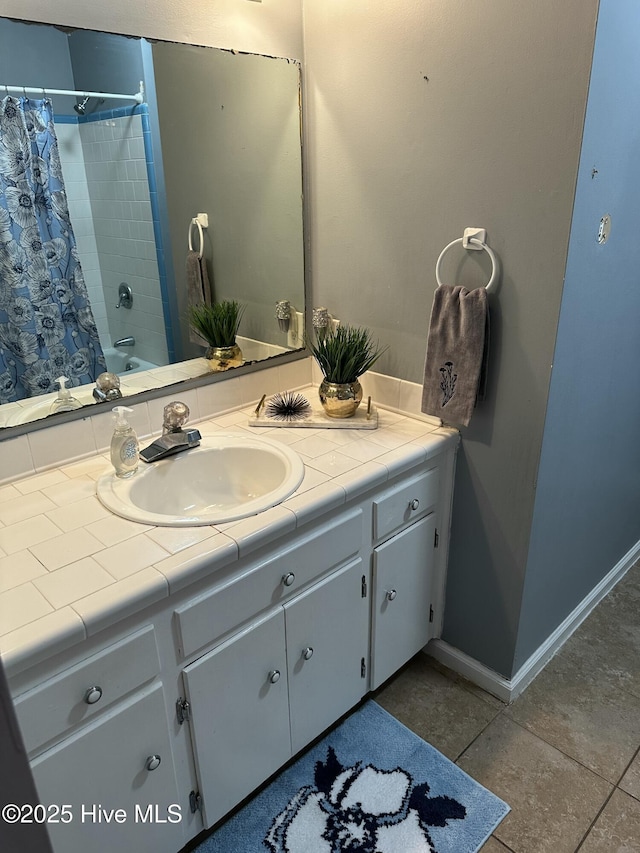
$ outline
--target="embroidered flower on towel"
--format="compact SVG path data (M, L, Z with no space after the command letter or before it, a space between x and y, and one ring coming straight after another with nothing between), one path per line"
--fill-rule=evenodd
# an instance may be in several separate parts
M440 387L443 393L442 408L453 398L455 391L455 386L457 379L457 374L453 374L453 362L447 361L444 366L439 368L439 372L443 375L440 382Z
M427 826L445 826L447 820L465 818L465 807L450 797L428 797L429 785L415 783L405 770L399 768L389 771L358 763L350 767L343 767L329 746L325 762L316 762L314 784L300 788L279 815L275 817L264 841L265 847L273 853L393 853L405 850L414 853L436 853Z

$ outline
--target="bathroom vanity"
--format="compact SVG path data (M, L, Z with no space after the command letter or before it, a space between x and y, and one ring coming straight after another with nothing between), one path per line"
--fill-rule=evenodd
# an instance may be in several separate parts
M326 438L297 429L287 442L299 447L307 470L300 488L280 505L251 518L202 530L190 545L179 550L172 532L142 525L131 539L148 537L159 548L152 565L124 576L96 593L56 609L0 639L20 725L56 853L141 849L172 853L228 813L290 759L383 682L441 631L454 461L459 435L436 424L382 411L380 429L366 435L351 430L327 453Z

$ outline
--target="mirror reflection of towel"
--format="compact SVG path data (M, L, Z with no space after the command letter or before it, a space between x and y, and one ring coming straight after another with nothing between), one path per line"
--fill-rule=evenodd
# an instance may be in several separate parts
M469 291L460 286L441 285L435 290L428 337L421 411L426 414L432 415L452 424L468 426L479 393L482 369L488 318L488 304L486 290L482 287Z
M212 294L204 257L200 257L196 251L188 251L186 258L186 270L187 302L188 306L196 305L204 303L208 305L212 304ZM208 343L190 326L189 331L189 341L207 347Z

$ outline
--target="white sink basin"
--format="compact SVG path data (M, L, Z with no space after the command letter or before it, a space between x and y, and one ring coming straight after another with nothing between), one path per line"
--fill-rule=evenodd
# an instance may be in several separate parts
M159 526L202 526L232 521L256 514L280 503L296 490L304 476L304 465L298 454L286 446L271 440L230 434L221 434L214 437L204 437L199 447L181 452L164 460L148 464L141 461L137 471L131 478L121 479L110 473L101 477L97 485L97 498L113 513L131 520Z

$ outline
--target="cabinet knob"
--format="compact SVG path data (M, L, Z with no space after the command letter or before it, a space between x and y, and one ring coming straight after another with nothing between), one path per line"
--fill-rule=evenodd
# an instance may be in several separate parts
M278 682L281 676L281 672L277 670L273 670L269 673L268 678L271 684L274 684Z
M386 596L387 600L392 601L396 598L397 594L397 592L395 589L391 589L386 592Z
M314 651L312 647L306 647L302 652L302 656L304 660L309 660L313 655Z
M420 502L418 498L413 498L415 499L411 500L409 505L411 510L415 511L419 508Z
M91 705L97 703L101 698L103 694L103 690L100 686L94 685L87 689L84 695L84 700L86 704Z
M145 767L147 771L154 771L160 766L161 762L161 756L155 754L148 757L145 763Z
M289 587L293 584L295 579L295 575L293 572L289 572L282 577L282 582L285 586Z

